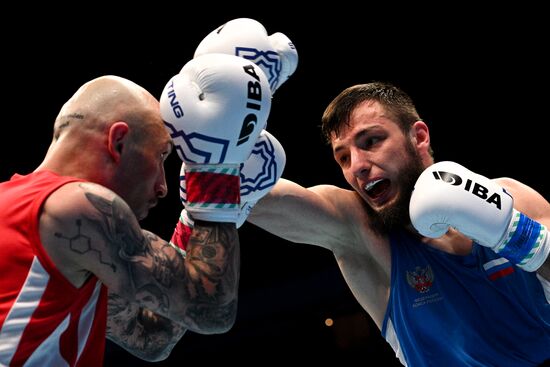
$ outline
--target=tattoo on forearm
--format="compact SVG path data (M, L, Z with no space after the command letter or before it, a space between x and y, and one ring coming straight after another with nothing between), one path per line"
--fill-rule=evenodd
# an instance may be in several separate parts
M222 307L212 307L206 304L191 305L187 310L187 317L191 318L195 323L199 324L204 328L214 328L222 324L230 324L233 320L237 307L237 301L235 300Z
M203 278L203 281L197 284L201 286L195 289L199 292L197 296L206 298L218 296L225 291L222 286L227 286L231 288L237 280L236 271L234 260L238 247L234 245L238 240L234 232L226 225L201 226L196 224L188 245L187 254L187 259L190 272L190 281ZM214 289L210 288L213 284L217 287Z
M136 304L129 302L116 294L110 293L108 305L109 321L107 325L107 334L124 347L140 354L157 354L159 353L167 355L186 330L182 326L177 324L146 309L138 307Z
M188 244L186 261L188 276L186 277L189 296L193 301L187 311L187 317L204 326L212 322L217 324L221 321L230 322L234 314L236 306L236 297L239 275L239 253L238 238L235 228L228 224L210 224L195 222L195 227ZM221 308L218 299L234 299Z

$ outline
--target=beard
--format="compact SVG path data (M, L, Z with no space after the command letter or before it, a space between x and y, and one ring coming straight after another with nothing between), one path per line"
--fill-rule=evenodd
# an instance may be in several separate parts
M409 204L412 192L417 179L424 169L420 156L409 141L406 142L406 150L408 159L404 166L398 179L395 183L399 189L397 197L395 201L389 205L379 210L375 210L365 202L365 208L368 214L371 229L379 235L386 235L398 229L401 229L410 224L409 208Z

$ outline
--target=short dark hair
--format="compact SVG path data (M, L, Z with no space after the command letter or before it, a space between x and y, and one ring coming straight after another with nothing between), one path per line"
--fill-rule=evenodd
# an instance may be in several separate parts
M345 89L328 105L323 114L321 125L322 134L326 141L330 143L332 135L339 135L343 127L348 126L351 114L356 107L364 101L370 100L379 102L395 121L404 133L407 133L414 122L420 120L419 115L409 95L396 86L389 83L381 82L374 82L370 83L356 85Z

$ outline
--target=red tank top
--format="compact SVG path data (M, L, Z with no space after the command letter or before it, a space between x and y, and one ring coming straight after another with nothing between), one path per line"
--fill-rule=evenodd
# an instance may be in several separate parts
M46 198L63 184L80 180L76 178L60 176L48 171L38 171L25 176L14 175L10 181L0 183L0 366L102 366L106 335L107 289L95 276L90 277L82 287L76 288L61 274L43 248L39 234L39 213Z

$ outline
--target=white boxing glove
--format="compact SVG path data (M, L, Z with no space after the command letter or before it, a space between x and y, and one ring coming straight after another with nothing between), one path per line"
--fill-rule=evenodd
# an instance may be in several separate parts
M280 32L277 32L269 36L269 39L272 45L277 52L281 60L281 70L279 76L279 81L275 89L272 88L272 92L281 85L293 75L297 68L298 62L298 54L295 46L291 40L284 34Z
M186 64L181 71L168 82L161 95L160 106L162 117L175 145L176 151L186 166L187 194L186 209L194 219L222 222L236 222L240 211L240 183L239 176L240 166L249 156L262 130L266 126L271 104L271 91L265 76L258 66L252 62L239 57L222 54L208 54L193 59Z
M238 18L228 22L214 30L201 41L195 52L195 57L210 53L223 53L243 57L259 65L268 78L273 93L296 71L298 61L298 54L294 45L287 36L279 32L273 34L269 36L264 26L257 21L249 18Z
M240 174L240 181L241 209L236 224L238 229L245 222L247 217L255 203L270 191L274 186L282 174L286 163L286 155L284 149L278 140L271 134L264 129L258 138L249 158L241 165ZM183 162L180 174L180 197L185 206L187 200L186 176L185 164Z
M457 163L447 161L437 163L427 168L420 176L417 181L411 198L409 207L412 224L422 235L434 238L439 237L446 233L449 227L453 227L462 233L486 246L493 247L499 243L512 217L513 199L505 190L489 179L471 172Z
M537 270L544 262L550 250L549 237L545 227L514 209L512 196L494 181L475 173L456 163L447 161L431 165L418 178L410 200L409 211L412 224L420 234L426 237L436 238L445 234L451 226L481 245L490 248L515 264L529 271Z

